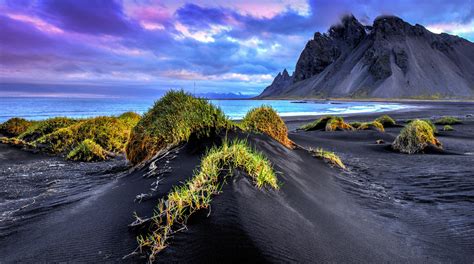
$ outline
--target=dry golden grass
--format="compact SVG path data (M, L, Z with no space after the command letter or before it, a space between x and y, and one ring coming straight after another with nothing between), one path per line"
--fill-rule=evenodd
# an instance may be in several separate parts
M424 120L413 120L402 129L400 133L392 144L393 149L397 150L403 153L411 154L423 152L427 146L432 145L437 147L441 147L442 145L434 135L435 132L432 125L428 122Z
M273 108L269 106L262 106L250 110L246 115L242 121L240 125L243 130L248 131L260 132L266 134L279 142L290 149L294 148L294 144L288 137L288 129L285 123Z
M334 166L337 166L343 169L346 169L346 167L341 160L339 156L338 156L333 152L327 151L321 148L314 149L310 148L309 150L312 155L317 158L325 160L325 161Z
M262 188L266 186L277 189L279 188L276 176L269 161L261 154L254 151L243 141L235 141L231 143L224 141L223 146L212 148L202 159L200 168L191 179L181 186L177 187L164 199L160 200L156 209L155 214L152 218L151 233L147 236L138 236L139 247L141 252L146 251L149 255L149 261L153 263L157 254L167 246L167 239L180 229L175 226L184 227L188 219L192 214L199 210L208 208L213 197L219 193L223 182L222 174L229 175L236 169L244 171L247 175L251 177L257 188Z
M384 126L379 122L377 121L373 121L371 122L365 122L360 124L357 129L360 130L366 130L373 129L377 130L381 132L385 132Z

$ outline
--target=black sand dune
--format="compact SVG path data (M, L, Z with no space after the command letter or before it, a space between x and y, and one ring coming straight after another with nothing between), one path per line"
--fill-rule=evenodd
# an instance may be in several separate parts
M264 135L250 135L247 141L269 158L278 174L281 190L256 189L248 177L237 171L233 177L228 177L222 193L214 198L209 211L203 211L191 217L187 229L168 240L171 245L157 256L158 262L207 262L299 262L303 263L326 262L350 262L471 263L474 259L474 188L472 163L474 155L408 155L393 153L384 146L374 144L377 138L390 143L401 128L389 128L386 133L371 131L345 132L293 132L289 137L301 146L320 146L338 153L349 168L347 172L331 167L323 161L313 158L304 149L290 150ZM157 168L165 170L146 179L148 166L123 175L97 187L84 191L83 198L76 202L59 207L14 228L14 233L0 237L0 262L146 262L146 259L135 256L123 260L122 257L135 249L137 231L129 228L135 211L141 216L150 216L158 198L168 193L172 186L180 183L191 176L205 148L219 142L218 138L213 142L192 140L155 162ZM458 153L465 153L474 146L474 120L470 118L450 132L441 132L439 138L444 143L447 150ZM435 115L445 113L449 109L465 115L470 109L469 104L458 107L446 103L432 108L410 113L395 114L400 119L408 119L415 115ZM140 202L134 199L141 193L152 193ZM349 117L354 120L373 119L370 115ZM296 127L301 121L289 120L290 127ZM155 193L149 190L157 180L159 184ZM40 156L40 160L50 162L55 158ZM233 134L228 137L248 137L241 134ZM1 154L10 148L0 147Z

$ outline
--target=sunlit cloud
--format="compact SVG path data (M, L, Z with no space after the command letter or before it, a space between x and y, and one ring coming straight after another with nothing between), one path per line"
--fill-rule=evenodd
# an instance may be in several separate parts
M446 23L432 24L427 26L426 28L431 31L435 33L447 33L456 35L474 33L474 20L469 23Z

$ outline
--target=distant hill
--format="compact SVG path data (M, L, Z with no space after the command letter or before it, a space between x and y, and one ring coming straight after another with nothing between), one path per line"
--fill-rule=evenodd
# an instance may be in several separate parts
M293 74L289 75L286 69L277 75L272 84L265 89L257 98L309 98L313 97L324 98L330 97L371 98L403 98L426 99L461 98L474 98L474 43L459 37L447 34L434 34L418 24L413 26L397 17L391 16L378 17L371 26L363 26L353 15L342 17L341 23L330 28L327 33L315 33L314 38L307 43L298 60Z

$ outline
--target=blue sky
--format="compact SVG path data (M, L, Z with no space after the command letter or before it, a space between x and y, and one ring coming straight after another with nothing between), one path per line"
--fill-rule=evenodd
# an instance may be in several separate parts
M330 25L337 23L342 15L352 12L362 23L371 24L374 18L380 15L396 15L413 24L418 23L437 33L446 32L474 41L474 0L461 0L441 1L437 0L399 1L354 0L310 1L299 0L225 1L194 1L128 0L124 1L32 0L0 0L0 96L49 95L95 95L114 94L143 96L144 91L161 91L180 88L193 91L195 82L197 92L205 92L257 94L270 84L274 76L284 68L293 71L297 58L307 42L316 31L325 32ZM42 84L29 87L23 84Z

